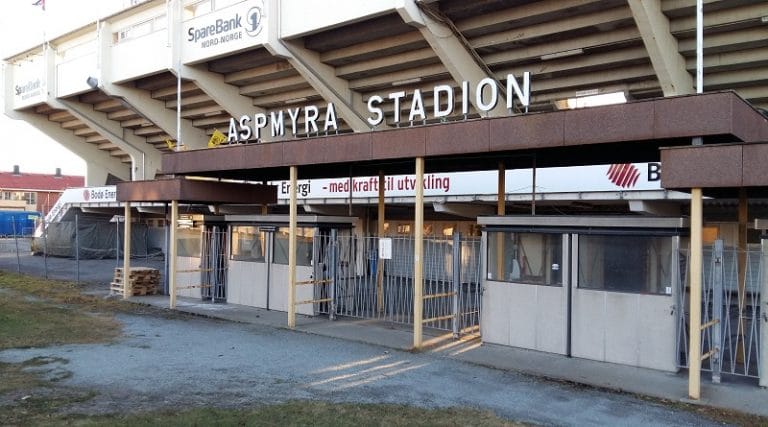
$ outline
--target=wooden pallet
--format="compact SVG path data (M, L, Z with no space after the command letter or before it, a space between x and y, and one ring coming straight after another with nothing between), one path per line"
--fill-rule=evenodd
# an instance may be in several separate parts
M145 267L132 267L129 272L128 276L128 280L131 284L132 295L136 296L145 295L153 295L159 293L160 277L160 272L156 269ZM125 278L123 272L123 268L116 268L114 278L110 285L110 291L122 294L124 289Z

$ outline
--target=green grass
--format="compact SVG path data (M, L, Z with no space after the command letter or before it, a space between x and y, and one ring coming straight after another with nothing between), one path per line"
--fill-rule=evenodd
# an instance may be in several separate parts
M119 335L120 326L111 313L103 314L108 311L107 302L93 296L81 295L77 287L71 283L29 277L0 271L0 288L3 288L0 300L0 349L36 347L75 343L107 342Z
M186 411L158 412L118 416L87 417L73 416L59 420L63 423L91 426L210 426L314 426L318 427L401 426L517 426L523 425L498 418L493 413L459 408L437 409L427 409L398 405L362 404L339 404L311 401L294 401L286 403L242 409L200 408Z

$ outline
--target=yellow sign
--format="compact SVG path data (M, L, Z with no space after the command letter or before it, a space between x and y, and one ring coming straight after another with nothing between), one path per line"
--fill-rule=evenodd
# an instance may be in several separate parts
M177 143L178 142L174 142L169 139L166 139L165 142L169 150L174 151L176 151ZM182 150L182 151L187 149L185 145L180 145L178 150Z
M215 129L208 142L208 148L213 148L217 147L221 144L227 140L227 137L221 132L217 129Z

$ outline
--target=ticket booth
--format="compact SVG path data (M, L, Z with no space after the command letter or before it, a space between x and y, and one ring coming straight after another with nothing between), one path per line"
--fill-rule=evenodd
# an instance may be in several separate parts
M484 263L484 290L481 328L483 341L576 357L668 371L676 371L676 317L680 277L680 246L687 229L686 221L679 218L535 216L530 217L494 216L477 219L483 227Z
M226 215L225 220L229 227L231 239L228 267L228 302L279 311L288 311L288 289L289 277L288 258L289 232L288 215ZM329 283L323 283L323 275L327 274L325 263L327 249L325 243L332 231L339 233L350 233L357 219L352 217L298 216L296 281L301 284L296 287L296 301L315 301ZM316 304L302 304L297 306L297 314L316 315L321 308Z

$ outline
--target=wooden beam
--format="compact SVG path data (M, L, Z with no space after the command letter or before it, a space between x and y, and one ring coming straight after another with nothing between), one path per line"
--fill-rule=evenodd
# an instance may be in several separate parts
M377 235L380 240L383 237L385 232L385 175L383 171L379 171L378 186L378 204L377 227ZM380 254L377 250L378 256L376 273L377 287L377 302L378 310L380 313L384 311L383 269L383 261Z
M701 309L702 287L702 223L703 219L702 202L702 188L694 188L691 190L690 241L691 248L690 255L690 287L689 330L689 377L688 390L689 398L696 400L700 399L701 362L702 358L701 349Z
M122 277L123 283L123 299L126 299L132 296L132 284L130 278L130 271L131 237L131 206L130 202L125 202L124 211L124 228L123 271Z
M295 292L296 280L296 265L297 261L296 257L297 245L297 166L290 166L290 197L289 220L289 241L288 256L289 272L288 295L288 327L294 330L296 323L296 309L295 302L296 296Z
M423 264L424 220L424 187L423 183L424 175L424 158L419 156L416 160L416 182L414 208L415 212L414 229L414 276L413 323L413 347L417 349L421 348L423 341Z
M170 239L169 262L169 307L174 310L176 306L176 279L177 273L176 269L177 261L177 247L178 211L178 201L174 200L171 203Z

